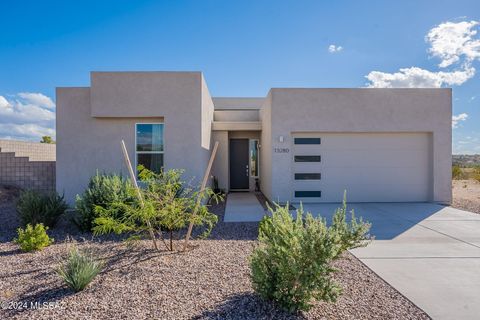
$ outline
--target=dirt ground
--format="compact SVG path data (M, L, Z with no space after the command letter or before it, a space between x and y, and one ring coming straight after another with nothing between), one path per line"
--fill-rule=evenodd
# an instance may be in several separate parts
M453 199L452 206L457 208L474 212L480 214L480 182L473 180L453 180L452 183Z

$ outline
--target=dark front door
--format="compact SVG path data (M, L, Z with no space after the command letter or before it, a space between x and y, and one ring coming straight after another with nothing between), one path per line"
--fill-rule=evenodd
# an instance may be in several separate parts
M249 189L249 139L230 139L229 155L230 161L230 189Z

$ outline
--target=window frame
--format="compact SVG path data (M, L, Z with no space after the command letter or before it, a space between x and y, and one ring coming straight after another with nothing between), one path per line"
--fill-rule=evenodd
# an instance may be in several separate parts
M252 178L259 178L260 176L260 147L259 149L260 143L260 139L254 138L250 139L249 140L249 177ZM252 163L250 151L251 151L250 146L253 141L256 141L257 143L257 160L256 158L257 166L257 174L256 176L251 174L252 172Z
M164 132L165 126L164 122L136 122L134 128L135 141L134 148L135 155L134 160L135 167L134 168L135 175L138 180L138 172L137 168L138 164L138 154L162 154L163 156L162 163L163 161L162 170L164 167L165 163L165 159L164 155L165 153ZM138 128L137 130L138 125L159 125L160 123L163 127L162 134L163 150L161 151L137 151L137 136Z

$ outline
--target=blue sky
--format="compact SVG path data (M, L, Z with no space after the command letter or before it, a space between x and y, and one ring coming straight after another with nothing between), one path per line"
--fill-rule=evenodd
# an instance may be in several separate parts
M89 71L124 70L202 70L213 96L265 96L270 87L440 86L453 88L454 98L453 106L456 123L454 130L454 153L480 153L480 76L477 71L480 66L480 31L480 25L480 1L190 1L1 1L0 6L1 15L0 26L0 137L36 140L43 134L54 134L55 86L89 86Z

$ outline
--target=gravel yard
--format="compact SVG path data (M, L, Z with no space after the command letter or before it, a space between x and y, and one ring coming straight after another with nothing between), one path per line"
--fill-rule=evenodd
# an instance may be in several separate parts
M133 249L118 241L110 239L92 239L91 235L77 233L64 222L50 232L57 242L38 253L21 253L11 241L17 225L12 199L4 199L0 206L0 302L26 303L35 302L53 302L53 308L13 310L0 310L0 319L10 318L15 319L230 319L429 319L427 315L382 280L351 255L347 254L334 264L341 271L335 276L345 292L336 303L318 303L307 313L294 316L278 310L270 303L263 301L253 292L249 278L248 257L255 243L257 223L229 224L219 223L209 240L198 240L191 242L196 248L185 253L152 252L150 242L142 241ZM85 291L75 294L65 287L52 270L59 264L59 260L67 254L73 238L81 248L93 251L107 262L105 269ZM224 204L215 207L215 211L222 217ZM71 237L63 230L70 230Z
M452 185L453 199L452 206L461 209L473 212L480 214L480 182L473 180L453 180Z

